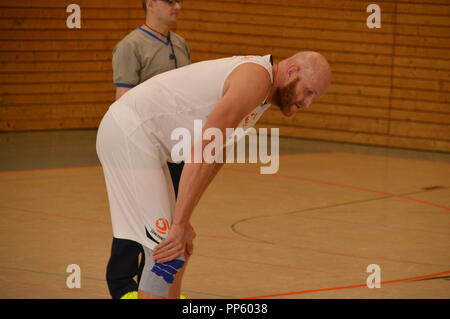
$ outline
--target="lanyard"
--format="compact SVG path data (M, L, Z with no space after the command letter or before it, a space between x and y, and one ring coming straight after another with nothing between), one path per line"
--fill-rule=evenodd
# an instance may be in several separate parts
M171 52L172 52L169 57L172 60L174 60L175 66L175 68L178 68L177 58L175 53L173 45L171 40L171 36L170 31L168 35L168 40L171 48Z
M152 28L146 23L144 23L149 29L167 38L168 41L171 48L171 54L169 55L169 59L174 60L175 66L175 68L178 68L177 58L175 53L173 45L171 39L171 35L170 31L169 31L167 36L166 36L162 33ZM162 40L156 37L158 39L162 42L164 43Z

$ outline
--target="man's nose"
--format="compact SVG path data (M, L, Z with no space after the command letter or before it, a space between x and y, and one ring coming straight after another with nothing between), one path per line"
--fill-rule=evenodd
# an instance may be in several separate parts
M313 101L313 97L309 97L304 100L304 106L306 107L310 107L308 106L312 105Z

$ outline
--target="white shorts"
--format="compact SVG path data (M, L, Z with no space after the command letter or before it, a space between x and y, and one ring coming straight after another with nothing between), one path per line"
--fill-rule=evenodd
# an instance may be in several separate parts
M96 147L98 156L102 165L105 178L111 216L114 237L136 241L146 247L152 249L167 237L172 220L172 215L175 205L175 195L166 161L162 157L158 148L147 138L145 133L138 127L130 133L126 133L121 128L109 110L102 120L98 130Z

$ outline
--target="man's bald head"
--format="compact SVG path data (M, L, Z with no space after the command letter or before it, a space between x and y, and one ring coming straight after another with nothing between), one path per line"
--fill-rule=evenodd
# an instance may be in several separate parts
M321 54L317 52L311 51L304 51L296 54L287 59L287 63L291 65L298 65L300 68L300 74L305 77L312 77L314 80L319 82L323 89L320 96L324 95L330 84L331 80L331 68L328 62L325 57Z
M313 102L315 98L323 96L326 92L331 82L331 68L324 56L317 52L309 51L300 52L280 62L277 67L276 81L275 85L277 86L271 100L271 102L279 106L284 115L289 116L297 112L300 108L310 106Z

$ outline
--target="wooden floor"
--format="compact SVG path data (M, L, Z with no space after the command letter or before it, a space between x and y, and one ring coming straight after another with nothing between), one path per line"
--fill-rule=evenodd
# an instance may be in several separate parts
M284 139L282 143L279 173L272 175L259 175L260 164L227 164L210 186L195 212L192 220L198 234L195 251L185 276L183 293L191 298L450 298L450 154L426 153L321 142ZM105 266L109 256L112 233L103 174L95 158L94 131L53 133L1 134L0 182L0 298L109 298L105 277ZM70 263L81 266L81 288L67 289L67 267ZM366 286L367 267L372 264L380 265L382 287L370 289ZM73 133L73 139L60 136Z

